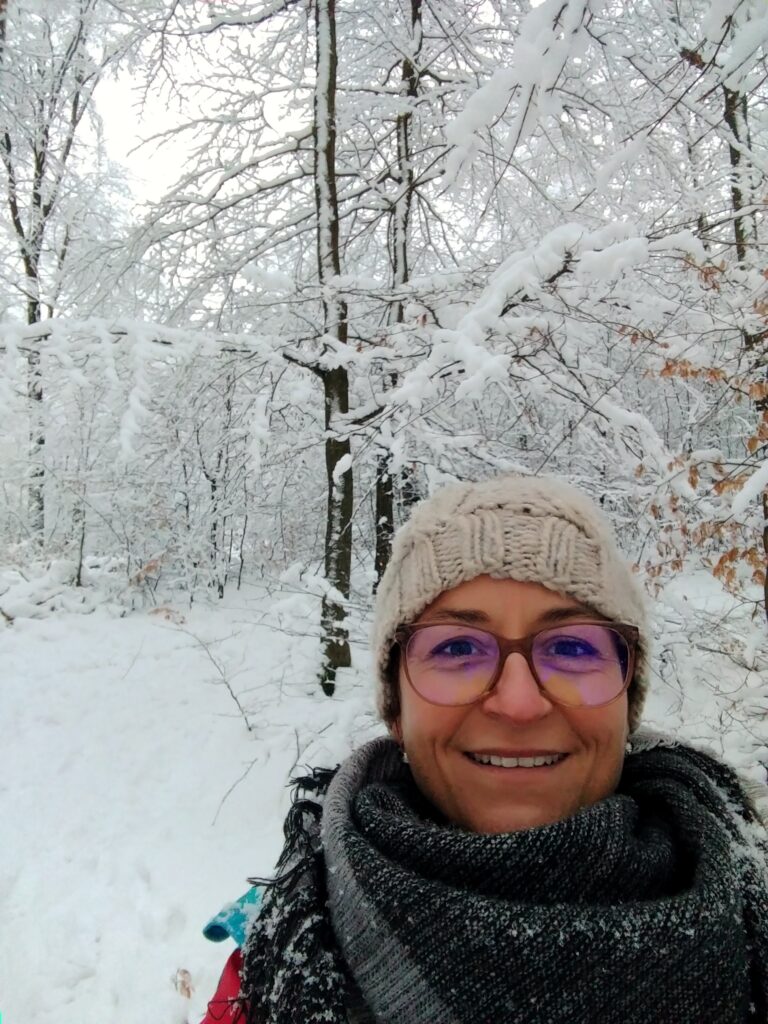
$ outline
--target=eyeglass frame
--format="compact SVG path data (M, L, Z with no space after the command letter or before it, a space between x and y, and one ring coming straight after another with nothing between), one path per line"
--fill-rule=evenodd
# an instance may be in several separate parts
M419 697L434 706L443 707L468 707L479 702L493 692L503 673L506 662L510 654L519 653L523 655L529 670L539 690L550 702L562 707L577 708L582 710L606 707L627 691L633 680L637 657L637 648L639 640L639 629L633 625L605 620L572 620L562 624L564 628L571 626L602 626L612 629L626 641L628 650L627 666L623 686L615 696L599 704L574 705L560 701L550 695L540 680L532 659L534 641L541 634L558 630L558 626L545 627L516 640L505 637L490 630L463 622L456 622L455 625L480 631L494 638L498 648L498 659L496 669L485 689L471 701L449 704L433 701L423 695L412 681L408 667L407 647L410 640L417 632L438 626L455 624L448 621L405 624L396 629L393 639L402 653L402 661L408 683Z

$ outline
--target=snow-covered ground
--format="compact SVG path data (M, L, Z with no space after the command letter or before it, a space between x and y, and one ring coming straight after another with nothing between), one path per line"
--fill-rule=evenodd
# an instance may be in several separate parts
M284 784L294 764L332 764L374 729L368 695L351 674L340 683L338 699L317 698L312 686L316 642L294 634L303 617L311 625L313 603L300 595L271 596L258 592L252 600L236 594L225 606L119 617L113 609L98 608L90 615L58 613L38 620L20 618L0 633L2 673L2 743L0 747L0 1010L3 1024L172 1024L199 1021L228 951L203 939L201 926L226 902L246 891L248 875L269 873L280 847L282 818L289 798ZM191 1002L177 992L172 979L180 968L190 972L195 990ZM248 709L249 730L232 694Z
M319 696L313 683L317 653L317 601L296 591L249 588L216 605L123 613L107 603L84 615L58 610L41 618L19 617L0 632L2 723L0 753L0 1012L3 1024L190 1024L201 1018L228 950L205 941L200 929L222 904L246 891L248 875L269 873L280 847L282 818L289 798L284 784L294 765L335 764L351 747L381 730L372 717L363 624L356 625L355 670L340 680L335 699ZM722 622L733 612L716 583L686 580L666 591L660 646L667 683L657 679L648 714L653 724L716 747L757 781L766 777L759 758L767 758L766 679L757 649L765 630L737 622L729 655L704 652L693 656L685 634L691 615L705 613ZM173 980L179 970L189 971L194 989L191 1001L178 993Z

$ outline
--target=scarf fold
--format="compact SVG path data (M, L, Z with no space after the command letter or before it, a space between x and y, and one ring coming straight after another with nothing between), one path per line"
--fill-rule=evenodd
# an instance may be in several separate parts
M441 822L423 801L392 740L375 740L353 754L336 772L304 779L286 825L286 848L246 945L243 988L251 1024L341 1024L350 1020L402 1024L657 1024L741 1024L768 1021L768 899L765 834L733 771L694 749L639 735L616 794L553 825L500 835L475 834Z

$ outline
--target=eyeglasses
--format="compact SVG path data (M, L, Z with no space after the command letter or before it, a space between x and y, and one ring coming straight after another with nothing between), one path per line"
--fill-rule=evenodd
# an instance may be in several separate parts
M415 691L428 702L443 706L468 705L478 701L491 692L500 678L507 658L513 653L522 654L540 690L554 703L570 707L600 707L617 699L629 685L634 669L639 632L635 626L581 620L542 630L514 641L485 630L454 623L421 623L403 626L394 635L402 651L406 677Z

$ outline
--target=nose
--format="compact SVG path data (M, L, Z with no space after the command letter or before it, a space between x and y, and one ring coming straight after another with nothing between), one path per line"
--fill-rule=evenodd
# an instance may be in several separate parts
M536 683L529 666L522 654L516 652L509 655L504 664L501 675L493 689L484 700L482 705L486 713L501 716L520 724L532 722L544 717L552 710L553 705Z

